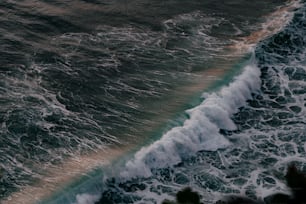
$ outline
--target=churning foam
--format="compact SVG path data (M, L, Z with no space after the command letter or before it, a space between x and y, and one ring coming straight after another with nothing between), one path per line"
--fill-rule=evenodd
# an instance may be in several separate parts
M182 126L173 128L169 131L159 140L148 146L143 148L135 154L133 159L126 163L125 170L119 174L124 179L136 177L148 177L152 175L151 168L161 168L178 164L185 157L187 157L201 150L213 151L218 149L227 147L230 143L223 135L219 133L220 129L231 130L236 130L236 126L230 117L239 110L237 108L244 106L247 100L251 98L253 92L258 92L261 84L260 75L260 70L256 67L254 57L250 61L249 65L245 66L242 74L235 78L233 82L216 93L208 94L203 94L204 100L200 105L192 109L186 111L189 117Z
M291 0L284 6L280 6L277 10L266 16L265 17L265 22L260 25L260 29L254 32L248 36L240 38L237 40L235 40L234 44L230 46L230 48L236 50L234 51L244 53L247 51L252 47L256 45L258 42L275 34L281 31L292 19L294 15L294 9L299 8L301 5L300 1L292 0Z
M249 65L245 67L243 73L239 76L230 84L217 93L209 94L203 94L204 100L200 105L186 112L189 116L182 126L173 128L169 131L159 140L147 147L143 148L136 153L133 159L126 163L125 170L120 173L121 177L126 179L139 176L151 176L151 168L159 168L174 165L178 163L185 157L193 154L200 150L215 150L226 147L231 144L224 136L219 133L219 129L233 130L237 129L234 123L231 119L231 116L238 111L238 108L245 105L247 100L251 98L251 93L259 91L260 83L260 72L256 65L254 58ZM50 172L47 177L43 179L34 186L25 187L19 192L13 194L6 200L1 202L7 204L14 203L35 203L51 195L58 190L60 186L63 186L94 168L106 164L115 158L121 157L130 147L123 149L102 150L79 158L75 157L66 161L61 167L50 167ZM270 36L280 31L292 18L293 14L291 10L299 6L297 1L291 1L285 7L281 7L275 12L267 16L267 21L262 25L261 29L244 38L239 39L232 47L236 53L246 53L252 47L261 40ZM85 195L82 197L78 197L76 201L81 202L85 200L95 199L97 198ZM224 74L222 70L217 76ZM195 87L198 88L203 89L203 87Z
M231 118L234 113L238 112L238 108L246 105L246 101L252 97L252 93L259 91L261 83L260 76L260 70L256 66L256 61L253 59L250 64L245 67L243 73L239 76L235 78L233 82L216 93L208 94L203 94L204 100L199 106L187 111L189 118L182 126L173 128L168 132L159 140L148 146L143 148L135 154L133 159L126 163L124 170L120 174L122 180L139 177L151 177L153 168L163 168L180 163L184 157L188 157L200 150L204 150L211 151L227 147L230 143L224 136L219 133L219 129L231 130L235 130L236 126ZM281 7L275 12L267 16L267 22L263 24L261 29L242 39L241 43L237 42L233 48L238 51L246 52L260 41L281 31L290 21L293 17L293 10L299 6L299 1L290 1L285 7ZM255 171L251 176L252 182L258 177L259 171ZM267 191L261 190L264 192L260 192L263 196L270 195L272 191Z

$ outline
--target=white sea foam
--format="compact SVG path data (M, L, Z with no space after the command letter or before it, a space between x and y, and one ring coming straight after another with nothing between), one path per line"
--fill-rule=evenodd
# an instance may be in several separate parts
M192 155L201 150L214 151L221 148L225 148L231 144L223 135L219 133L220 129L233 130L237 128L231 118L232 115L238 111L238 108L244 106L247 100L252 98L252 92L258 92L261 84L260 75L260 71L256 66L256 62L252 59L248 65L244 67L243 72L238 76L227 86L223 88L218 92L214 93L207 93L203 94L204 100L200 105L192 109L186 111L189 117L182 126L175 127L162 136L161 139L146 147L144 147L136 153L133 159L126 163L125 170L120 173L122 178L128 178L141 176L146 177L150 177L152 168L160 168L178 164L185 157Z
M78 194L76 197L76 202L72 204L91 204L96 202L97 200L98 202L99 196L100 195L94 195L88 194L84 193L86 194Z

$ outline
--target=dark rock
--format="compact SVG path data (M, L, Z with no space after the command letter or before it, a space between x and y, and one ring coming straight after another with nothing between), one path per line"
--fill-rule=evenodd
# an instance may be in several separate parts
M306 203L306 178L305 174L299 171L294 164L293 164L288 167L287 173L285 177L287 182L288 188L289 186L293 195L293 202L291 202L297 204L302 203Z
M191 188L188 187L184 189L183 190L178 192L176 196L176 199L178 204L200 204L200 197L198 193L197 192L193 192Z
M264 201L267 204L289 204L291 200L290 196L285 194L277 193L279 194L274 194L265 198Z

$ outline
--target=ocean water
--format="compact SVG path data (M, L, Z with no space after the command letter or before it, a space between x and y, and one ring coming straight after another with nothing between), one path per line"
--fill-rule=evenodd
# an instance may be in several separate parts
M305 1L261 1L247 2L238 0L172 1L153 0L66 1L5 0L0 3L1 34L0 39L0 104L0 201L6 203L158 203L165 199L171 199L179 189L189 186L200 193L205 203L213 203L226 194L237 194L263 198L275 192L286 192L283 176L289 163L294 162L302 169L306 169L305 122L306 67L305 50L306 40Z

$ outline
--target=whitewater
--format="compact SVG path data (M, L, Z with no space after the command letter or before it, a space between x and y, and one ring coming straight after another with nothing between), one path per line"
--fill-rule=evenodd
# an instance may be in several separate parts
M52 47L61 47L63 56L55 58L55 62L39 62L37 58L24 78L7 77L5 83L13 87L7 97L13 102L25 91L31 99L24 97L26 102L41 111L35 132L41 127L49 132L51 139L54 131L57 140L50 139L48 144L57 148L46 146L32 157L30 152L25 163L11 155L4 159L11 161L8 169L3 162L0 167L5 170L5 185L9 186L10 174L18 175L12 166L17 165L24 173L19 176L24 183L16 183L10 192L3 197L2 203L160 203L165 199L171 199L175 192L185 186L190 186L199 192L206 203L213 203L225 194L240 194L252 197L259 195L263 198L272 193L286 190L280 175L289 162L296 161L302 168L305 163L303 145L303 123L295 125L294 130L290 125L298 121L304 121L304 82L305 64L303 44L304 40L303 29L299 27L304 18L304 2L291 1L264 16L262 22L250 29L249 35L241 35L239 29L234 26L236 37L222 40L208 32L216 28L210 25L220 25L228 20L206 16L199 11L182 14L163 21L163 27L166 31L161 37L157 28L149 33L134 25L121 28L114 26L98 26L96 34L88 34L72 32L52 38ZM200 69L193 72L186 70L171 74L171 70L147 70L144 78L128 69L120 70L123 63L129 63L127 59L149 60L134 66L149 66L162 60L173 66L185 65L199 59L208 52L208 63L199 65L193 64L178 69ZM113 78L105 83L95 81L90 74L82 70L73 70L73 60L86 56L89 52L93 55L103 53L101 61L89 64L90 71L104 79ZM180 47L170 40L172 35L195 20L195 24L208 23L203 26L180 32L180 36L189 47ZM28 151L43 144L42 139L38 139L39 144L23 143L23 137L13 137L9 151L14 151L14 144L24 144ZM46 75L54 77L70 77L74 86L68 85L67 93L61 81L54 83L45 79ZM169 47L173 43L173 48L163 48L161 53L171 57L166 59L159 55L156 61L147 56L156 54L156 49L164 46L165 41ZM104 88L105 95L96 95L87 101L86 93L100 86ZM82 83L77 78L81 72L96 86L82 88ZM95 69L101 62L108 69L101 74ZM197 33L195 42L189 35L187 31ZM36 117L35 112L31 112L28 121L33 121ZM95 107L95 102L101 102L99 97L103 98L103 106ZM298 39L299 43L290 46L291 39ZM74 102L73 97L82 105L85 111ZM143 98L143 104L136 99L140 94ZM2 122L3 130L11 124ZM33 182L25 178L30 175L34 177ZM279 172L271 172L272 164ZM189 61L185 62L182 53L186 55ZM101 113L108 116L104 118L98 118ZM84 126L78 127L74 125L83 122ZM35 171L42 165L43 172ZM125 96L121 90L122 86L127 92ZM169 91L174 95L162 96ZM296 137L284 138L293 133ZM155 113L158 108L166 110ZM125 49L114 48L115 44ZM200 47L205 45L205 49L199 51ZM147 47L148 53L141 51ZM175 60L181 60L177 64L173 64ZM173 88L171 82L178 84ZM86 136L74 137L73 134ZM55 90L64 90L57 94ZM22 108L19 104L13 108ZM17 136L21 130L13 133ZM196 68L203 65L205 69ZM124 49L129 50L127 56ZM97 112L101 108L105 112ZM119 75L124 71L124 77ZM43 161L50 159L51 163ZM296 35L294 38L287 35Z

